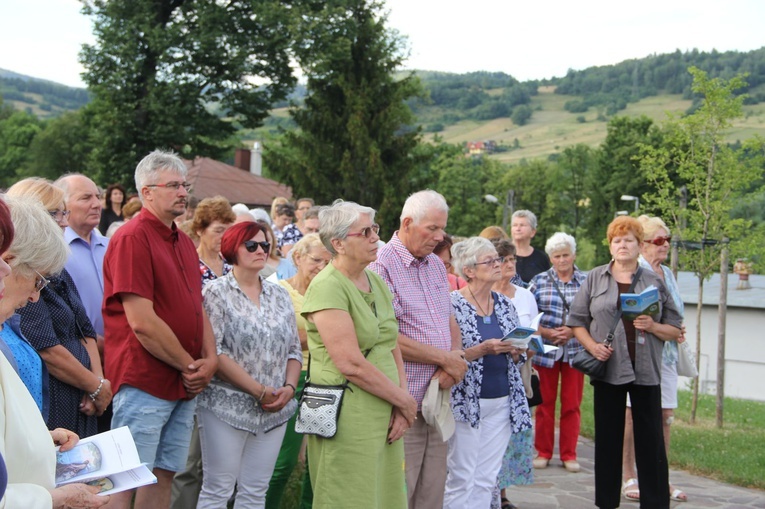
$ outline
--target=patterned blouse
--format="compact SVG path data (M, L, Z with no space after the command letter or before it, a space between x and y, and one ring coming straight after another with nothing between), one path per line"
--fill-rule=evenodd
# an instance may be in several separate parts
M286 226L283 230L283 238L282 236L280 247L286 245L291 245L297 243L303 236L297 225L293 223Z
M199 268L201 276L203 286L207 283L214 280L218 278L217 274L200 258L199 261ZM229 273L232 269L232 265L231 265L224 261L223 266L223 276Z
M226 275L207 283L203 288L204 306L210 320L217 346L218 355L225 354L242 367L257 381L270 387L282 387L286 380L287 360L292 359L303 362L293 306L288 292L282 286L261 279L262 287L259 307L241 290L232 272ZM293 397L281 411L273 413L263 411L254 397L215 376L209 385L197 398L199 406L208 409L224 422L236 428L257 434L271 430L287 422L296 410L297 404Z
M468 423L474 428L478 428L480 420L480 406L479 401L483 377L483 357L469 363L468 369L463 381L452 388L452 407L455 420ZM512 357L508 353L508 379L511 406L509 418L511 421L513 434L531 428L531 416L519 369L526 361L526 355L522 354L517 365L512 361ZM455 313L456 320L461 330L463 348L467 349L480 344L483 340L478 332L476 309L457 290L451 293L451 300ZM510 299L504 295L492 292L495 304L494 310L498 317L501 330L506 334L519 325L518 315Z

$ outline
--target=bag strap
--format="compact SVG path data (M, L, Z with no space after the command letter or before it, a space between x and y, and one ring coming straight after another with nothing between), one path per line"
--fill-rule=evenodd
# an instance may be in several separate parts
M567 316L569 313L570 307L564 295L555 281L554 276L554 269L550 268L548 272L550 276L553 286L560 297L563 303L564 309Z
M306 373L306 377L305 384L308 384L310 381L310 376L311 356L309 352L308 359L308 364ZM369 354L372 350L375 347L368 349L364 354L364 358L367 358ZM349 383L347 379L346 379L344 383L341 385L345 386Z
M615 330L621 320L622 312L621 306L612 325L612 326L603 344L607 346L611 345L614 339ZM639 279L643 269L638 264L638 268L635 273L630 286L628 289L627 293L633 293L637 283Z

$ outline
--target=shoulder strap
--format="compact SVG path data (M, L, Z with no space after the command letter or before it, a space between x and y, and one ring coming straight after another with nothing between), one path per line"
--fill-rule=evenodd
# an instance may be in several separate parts
M614 339L614 333L616 328L618 324L621 319L622 313L621 306L617 314L604 343L606 346L610 346ZM638 264L638 268L633 277L631 285L628 289L627 293L633 293L637 283L639 279L643 269Z
M553 286L560 297L563 303L564 309L568 315L570 307L564 295L561 291L554 279L554 270L552 268L548 270Z

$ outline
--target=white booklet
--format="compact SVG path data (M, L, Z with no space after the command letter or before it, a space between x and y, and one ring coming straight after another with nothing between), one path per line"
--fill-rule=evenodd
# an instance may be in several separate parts
M515 328L502 338L502 341L510 341L512 345L521 348L527 348L532 336L537 334L539 324L544 313L539 313L531 322L529 326L527 327L520 326Z
M56 486L74 483L84 483L101 487L100 495L108 495L150 484L156 483L157 479L145 464L141 463L132 435L127 427L122 427L80 440L74 448L65 452L57 452L56 477Z

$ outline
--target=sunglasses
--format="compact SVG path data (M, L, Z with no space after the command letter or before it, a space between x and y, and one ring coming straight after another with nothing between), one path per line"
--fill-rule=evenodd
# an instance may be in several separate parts
M672 240L672 236L665 236L663 237L658 237L654 239L650 240L645 240L644 242L658 246L662 246L665 242L668 243Z
M482 262L477 262L473 265L479 266L477 265L490 265L499 264L503 263L504 259L504 257L498 257Z
M51 282L43 276L38 272L36 270L34 271L38 276L35 280L35 290L36 292L40 292Z
M244 246L248 252L252 253L256 252L259 246L266 254L269 252L271 244L269 242L265 241L260 242L252 240L248 240L243 243Z
M380 224L374 224L370 226L365 228L361 232L355 233L348 233L346 237L351 237L362 236L366 238L370 238L373 234L378 235L380 230Z

